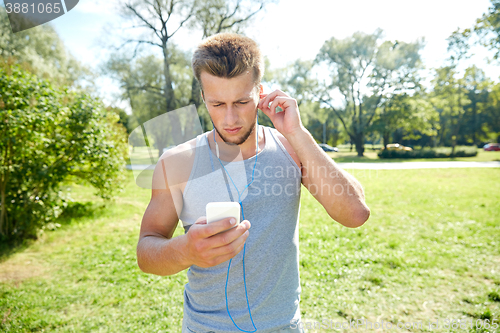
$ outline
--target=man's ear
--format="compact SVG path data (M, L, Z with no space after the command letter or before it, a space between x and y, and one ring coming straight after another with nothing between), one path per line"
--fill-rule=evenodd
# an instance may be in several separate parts
M200 90L200 92L203 102L205 102L203 90Z
M263 86L264 85L260 84L259 89L259 100L262 99L263 91Z

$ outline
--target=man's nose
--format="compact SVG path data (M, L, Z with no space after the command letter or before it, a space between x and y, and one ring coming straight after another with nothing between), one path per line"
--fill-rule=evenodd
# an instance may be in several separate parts
M230 126L236 123L238 119L238 116L236 108L233 106L231 105L227 107L225 117L225 123Z

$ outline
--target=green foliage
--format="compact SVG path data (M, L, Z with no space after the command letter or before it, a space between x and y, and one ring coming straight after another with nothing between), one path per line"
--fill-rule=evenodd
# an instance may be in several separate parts
M5 59L14 58L16 62L25 64L30 71L40 77L50 80L52 84L63 85L73 85L77 80L85 75L90 75L89 70L81 65L72 55L67 52L62 41L50 24L46 24L12 34L12 32L6 12L3 8L0 11L0 57Z
M385 145L390 143L390 134L400 130L405 134L402 139L406 140L409 139L416 140L420 138L424 135L432 136L436 135L436 129L439 128L438 117L437 111L432 107L427 94L417 93L411 96L405 93L395 95L384 102L380 109L379 115L370 128L370 131L378 132L382 137Z
M318 80L313 77L312 72L314 65L314 61L306 61L298 60L293 63L283 68L272 70L267 70L264 79L265 83L272 85L278 85L279 89L285 92L297 100L301 115L301 119L304 125L310 132L317 141L327 143L335 146L339 140L340 134L340 124L334 113L328 108L322 107L316 99L316 95L318 90ZM262 120L262 124L273 126L266 116L258 120Z
M492 5L489 9L488 13L483 14L481 18L477 20L473 30L480 38L481 45L482 44L495 52L494 58L498 60L500 53L500 0L491 0ZM464 31L464 35L470 36L472 32L469 28Z
M42 80L23 70L17 64L0 67L0 186L1 200L0 237L11 239L34 237L41 226L57 217L69 199L61 190L61 183L70 177L75 177L87 182L97 189L97 194L104 198L109 199L120 183L120 176L126 154L126 137L124 127L118 124L119 117L113 112L107 112L100 102L81 92L55 88L46 81Z
M119 116L119 120L118 123L120 124L126 129L127 135L131 135L130 134L134 128L134 123L133 121L134 119L122 109L118 107L113 107L109 106L105 109L109 112L114 112Z
M475 66L468 67L460 77L455 66L445 66L436 70L436 75L433 80L434 88L430 95L430 101L439 115L438 145L452 145L456 142L478 145L482 142L488 141L488 131L496 132L500 130L498 119L499 112L496 103L495 87L492 82L483 71Z
M173 99L168 99L171 109L168 108L165 92L166 81L164 74L164 63L162 59L153 55L144 56L132 59L123 54L115 53L103 66L102 70L120 83L123 93L123 99L129 100L132 110L132 116L128 123L130 132L136 127L156 117L190 104L189 99L191 95L192 73L188 54L178 49L171 43L168 56L169 68L169 79L174 88L173 92ZM168 146L168 138L165 134L169 129L159 128L150 133L155 148L162 152L163 148ZM140 145L140 140L131 137L131 144ZM180 139L175 141L182 142Z
M321 102L327 105L339 119L351 141L355 143L358 156L363 156L364 148L364 137L375 119L381 105L395 95L405 93L411 94L419 85L418 71L421 67L420 50L423 46L423 41L417 41L412 43L385 41L379 42L383 32L379 29L372 34L358 32L347 38L340 40L333 37L325 42L321 48L316 58L316 63L324 70L328 70L330 77L317 92Z
M392 150L384 149L378 152L377 154L379 158L384 158L388 159L393 158L439 158L462 157L470 157L477 156L478 152L476 147L464 147L455 150L452 154L448 149L444 150L440 148L435 149L427 148L419 150L408 151L400 150Z
M496 142L500 142L500 83L493 86L488 96L488 102L486 108L486 121L482 126L486 128L490 131L496 134Z

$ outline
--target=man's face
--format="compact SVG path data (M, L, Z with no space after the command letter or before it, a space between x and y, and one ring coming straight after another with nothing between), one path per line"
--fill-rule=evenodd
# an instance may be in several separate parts
M259 91L254 84L252 73L248 72L237 77L228 79L214 76L203 71L200 76L203 89L204 100L211 118L217 132L224 142L239 145L245 142L252 133L255 127L257 114L257 107L259 100Z

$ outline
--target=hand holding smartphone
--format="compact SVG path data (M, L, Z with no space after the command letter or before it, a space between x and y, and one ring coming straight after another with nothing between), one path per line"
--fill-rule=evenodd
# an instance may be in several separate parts
M206 215L207 223L215 222L223 219L232 217L236 219L235 227L240 223L240 207L239 203L235 202L211 202L206 205Z

